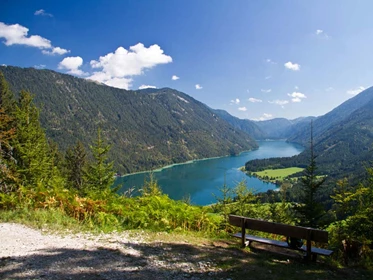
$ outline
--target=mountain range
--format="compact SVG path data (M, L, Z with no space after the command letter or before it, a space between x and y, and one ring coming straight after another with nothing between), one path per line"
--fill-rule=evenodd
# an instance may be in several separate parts
M45 130L48 137L58 144L63 151L72 146L79 140L88 148L96 138L98 127L101 127L104 137L112 146L109 156L116 164L115 168L121 173L128 173L145 170L195 159L237 154L243 151L257 148L257 144L247 133L235 128L215 114L212 110L202 103L183 93L169 88L132 91L114 88L91 81L52 71L7 66L0 69L15 94L24 89L34 94L34 101L40 109L40 121Z
M32 68L7 67L1 66L1 70L15 94L24 88L34 94L34 101L41 110L40 119L48 137L57 143L62 151L73 145L79 140L84 143L87 149L96 137L97 128L101 127L106 139L112 146L110 157L116 164L116 168L119 172L126 173L152 169L170 164L184 162L189 160L236 154L245 150L254 149L258 147L254 139L284 139L309 147L311 120L313 124L314 147L320 172L336 178L340 178L351 175L355 177L361 176L372 159L373 127L373 88L368 89L353 97L325 115L318 117L304 117L291 120L280 118L263 121L255 121L237 118L223 110L213 109L186 94L170 88L137 90L133 91L114 88L91 81L48 70L39 70ZM306 166L310 157L307 147L303 153L291 158L257 160L247 163L246 168Z

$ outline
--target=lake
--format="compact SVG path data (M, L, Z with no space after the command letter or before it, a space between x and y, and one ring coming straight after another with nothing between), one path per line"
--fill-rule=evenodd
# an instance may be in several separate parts
M240 181L245 180L248 187L256 192L264 192L270 189L276 189L276 184L263 182L256 178L247 175L239 170L248 160L275 157L286 157L296 155L303 151L304 148L300 145L283 141L258 141L259 149L252 151L244 152L237 156L231 156L201 160L170 166L152 172L163 192L173 199L178 200L188 197L190 197L192 204L199 205L207 205L216 202L215 195L220 196L219 188L223 186L225 181L228 187L234 188ZM141 189L145 179L150 175L145 171L144 173L130 174L116 179L116 184L124 184L120 192L124 192L131 187L135 187L136 190Z

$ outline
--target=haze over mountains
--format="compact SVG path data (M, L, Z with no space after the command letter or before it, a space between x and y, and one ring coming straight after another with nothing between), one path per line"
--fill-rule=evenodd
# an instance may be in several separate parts
M87 147L95 138L98 125L102 128L106 138L113 146L109 157L116 162L117 170L124 173L147 170L175 163L196 159L234 154L258 147L253 139L277 138L299 143L307 147L310 139L310 123L313 119L315 150L318 155L319 171L337 178L353 174L358 177L372 159L373 127L373 88L367 89L321 117L304 117L291 120L280 118L264 121L255 121L239 119L222 110L215 110L181 92L169 88L129 91L113 88L87 80L48 70L38 70L31 68L21 68L8 66L0 68L15 93L25 89L35 94L35 102L41 109L41 121L49 137L59 144L63 151L80 139ZM271 166L301 166L308 163L307 149L298 156L292 158L268 160L264 161Z

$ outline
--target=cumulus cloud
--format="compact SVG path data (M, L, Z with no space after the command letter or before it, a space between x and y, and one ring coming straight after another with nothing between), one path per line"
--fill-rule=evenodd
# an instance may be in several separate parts
M177 80L181 78L177 77L179 76L173 75L171 79L173 80Z
M275 100L268 101L268 103L278 105L282 107L283 108L285 107L283 106L289 103L289 101L287 100L277 100L279 99Z
M117 48L114 53L109 53L104 56L100 56L98 60L91 60L90 64L92 68L101 70L93 73L89 78L109 85L126 89L130 87L132 80L131 76L142 75L145 69L150 69L160 64L166 64L172 62L171 56L165 55L163 50L156 44L152 45L147 48L141 42L133 46L129 46L129 51L122 47Z
M347 94L353 95L357 95L358 94L364 90L365 90L365 87L361 86L355 89L352 89L347 91Z
M261 92L264 93L269 93L273 90L269 89L261 89Z
M157 87L156 86L148 85L142 85L138 88L141 90L142 89L146 89L151 88L156 89Z
M46 50L42 50L42 53L48 55L63 55L70 52L70 50L67 50L59 47L55 47L50 51Z
M234 99L233 99L229 102L232 104L236 104L237 106L240 102L240 99L238 98Z
M6 40L2 42L7 46L18 45L23 45L31 47L35 47L41 49L44 54L58 54L60 55L69 52L68 50L57 47L52 47L51 41L38 35L34 35L28 36L29 29L25 27L18 24L8 25L0 21L0 37Z
M260 99L252 98L252 97L248 99L248 101L253 103L262 102L262 100Z
M305 94L298 92L292 92L294 93L289 94L291 93L288 93L288 96L292 97L291 101L294 102L301 102L301 100L307 98Z
M195 87L198 91L199 90L203 88L203 87L198 84L196 84Z
M247 108L245 107L239 107L238 110L241 111L247 111Z
M84 72L80 69L79 69L82 65L83 64L83 60L81 57L78 56L74 57L67 57L65 58L59 63L58 68L59 69L69 70L66 72L74 75L83 76L88 74Z
M293 63L289 61L290 62L285 63L284 66L288 69L292 70L293 71L299 71L300 69L300 65L296 63Z
M45 13L47 12L43 9L41 9L36 11L35 11L34 15L38 15L43 16L53 17L53 15L49 13Z

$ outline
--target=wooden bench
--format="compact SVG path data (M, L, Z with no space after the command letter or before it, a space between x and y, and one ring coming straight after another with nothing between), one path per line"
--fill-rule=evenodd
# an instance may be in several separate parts
M312 241L324 243L328 243L328 233L327 231L304 227L289 225L244 217L243 216L229 215L229 222L231 225L241 227L241 232L232 235L235 237L240 238L242 247L245 247L247 240L250 247L250 242L257 242L267 244L284 248L297 250L305 253L304 259L308 260L311 259L316 262L317 255L321 255L330 256L334 251L310 246ZM301 247L290 247L286 241L274 240L257 236L246 234L246 229L254 230L264 232L275 234L306 240L306 244Z

